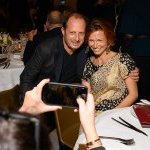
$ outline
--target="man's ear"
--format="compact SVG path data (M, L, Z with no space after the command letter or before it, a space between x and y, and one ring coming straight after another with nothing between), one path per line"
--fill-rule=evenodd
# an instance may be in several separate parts
M61 27L61 31L64 36L64 29L65 31L64 27Z

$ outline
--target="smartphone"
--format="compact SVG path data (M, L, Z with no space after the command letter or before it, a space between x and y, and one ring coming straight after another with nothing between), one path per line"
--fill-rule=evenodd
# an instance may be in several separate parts
M78 108L78 104L76 100L78 96L79 96L85 100L86 102L87 96L87 87L80 84L67 84L54 82L50 82L44 86L42 94L42 98L46 104L55 105L59 105L65 107L69 107Z

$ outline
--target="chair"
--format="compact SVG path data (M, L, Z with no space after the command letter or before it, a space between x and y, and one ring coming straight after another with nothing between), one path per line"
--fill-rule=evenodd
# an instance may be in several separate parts
M64 108L61 110L59 110L55 112L56 125L58 137L60 144L61 147L65 147L65 146L71 149L73 149L74 146L78 136L79 130L80 125L79 114L74 112L73 110L75 109L72 108ZM66 147L65 150L67 149Z
M11 89L3 91L0 92L0 106L1 108L5 108L11 110L17 111L19 107L19 85L17 85Z

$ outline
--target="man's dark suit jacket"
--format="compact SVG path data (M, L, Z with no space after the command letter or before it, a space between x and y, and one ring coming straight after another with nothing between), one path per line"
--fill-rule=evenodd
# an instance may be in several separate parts
M23 61L25 66L27 63L32 57L38 44L47 39L54 37L58 35L61 35L61 29L62 28L58 27L56 28L55 28L49 31L41 33L42 34L35 35L35 38L34 36L33 41L29 41L27 42L23 56Z
M33 87L39 83L42 79L49 78L51 79L51 81L59 82L61 74L63 62L63 55L64 47L63 42L62 35L59 35L59 36L49 39L43 42L38 45L34 54L30 61L29 61L25 67L25 68L20 77L20 98L23 100L25 92L32 89ZM79 78L81 78L83 70L86 60L88 54L84 48L84 46L75 52L77 52L77 73Z

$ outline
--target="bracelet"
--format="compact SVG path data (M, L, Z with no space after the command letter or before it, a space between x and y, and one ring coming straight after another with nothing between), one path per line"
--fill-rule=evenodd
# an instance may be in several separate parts
M99 140L100 142L100 138L99 136L96 140L89 142L85 145L88 147L94 145L94 143L98 142Z

